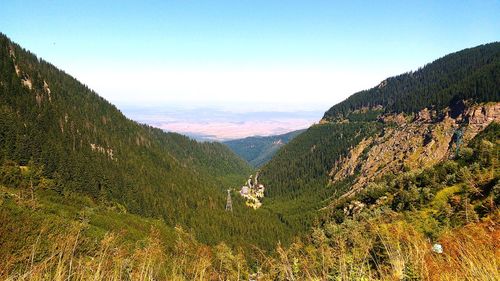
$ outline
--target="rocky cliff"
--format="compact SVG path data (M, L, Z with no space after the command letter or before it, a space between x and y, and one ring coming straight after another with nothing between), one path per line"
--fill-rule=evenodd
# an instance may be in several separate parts
M341 197L351 196L361 190L369 183L377 180L387 173L396 173L410 169L422 169L436 164L448 158L454 157L461 145L465 145L477 134L485 128L492 122L500 122L500 103L496 102L468 106L464 104L460 108L458 113L456 109L449 109L439 112L425 109L413 115L407 115L401 114L380 116L378 121L386 123L384 130L378 135L366 138L350 150L348 156L338 160L332 168L329 174L331 184L357 174L356 178L349 191Z

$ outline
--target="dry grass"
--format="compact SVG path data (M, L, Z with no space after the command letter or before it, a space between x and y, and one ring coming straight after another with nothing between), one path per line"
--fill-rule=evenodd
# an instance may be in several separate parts
M441 255L429 255L426 259L426 263L429 273L429 280L500 280L500 230L498 226L498 220L490 220L477 224L471 224L467 226L445 234L441 237L440 242L446 251Z
M442 235L437 242L443 245L444 253L439 254L432 251L432 243L410 225L402 221L388 223L371 221L352 225L345 229L341 229L334 225L328 226L325 231L317 230L313 233L312 246L308 243L296 242L289 249L277 248L278 256L267 261L264 280L500 280L500 231L498 225L498 219L490 219L485 222L470 225L457 229L451 230Z
M79 253L78 248L83 243L81 239L81 229L77 227L66 235L57 237L53 242L51 254L38 262L34 262L37 244L33 245L31 257L26 264L10 274L5 280L54 280L58 281L69 280L157 280L167 275L162 269L165 262L165 254L154 230L144 246L137 247L134 251L130 252L122 247L120 241L116 235L108 234L100 242L94 253Z
M432 243L405 221L385 222L381 220L352 221L341 225L330 224L323 229L315 229L307 242L298 241L286 248L278 245L275 257L261 255L259 274L252 274L258 280L500 280L500 231L497 216L488 220L445 232L436 242L443 245L444 253L438 254L431 251ZM171 251L167 251L156 231L152 230L148 239L138 242L133 249L125 249L118 234L108 234L90 251L81 253L80 248L85 244L81 228L75 227L66 235L57 237L54 241L49 255L40 260L36 260L38 245L44 237L39 237L26 255L24 265L10 270L7 275L0 278L7 280L220 280L248 280L252 273L241 252L235 252L223 244L213 247L200 244L189 234L178 228L176 243Z

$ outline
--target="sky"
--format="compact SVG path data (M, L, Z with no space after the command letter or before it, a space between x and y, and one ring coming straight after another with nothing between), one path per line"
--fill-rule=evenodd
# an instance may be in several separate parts
M0 31L22 46L79 79L127 113L152 107L173 106L181 108L207 108L230 112L282 112L307 111L316 112L316 122L324 111L357 91L372 87L387 77L413 70L449 53L500 39L500 1L296 1L292 0L166 1L60 1L53 0L21 1L0 0Z

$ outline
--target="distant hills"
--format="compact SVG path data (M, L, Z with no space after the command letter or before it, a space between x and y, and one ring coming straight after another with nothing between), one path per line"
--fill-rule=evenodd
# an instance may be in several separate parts
M199 141L226 141L244 138L250 136L266 136L282 134L307 127L319 120L325 111L307 108L300 110L282 105L278 108L268 104L264 104L258 108L249 107L248 104L239 103L233 104L229 100L219 104L207 104L203 105L187 103L169 104L158 104L154 106L126 105L120 108L126 116L134 120L168 131L181 133Z
M225 144L233 151L241 157L250 163L253 167L258 168L267 163L276 153L279 149L301 133L306 130L297 130L282 135L266 136L256 136L222 142Z

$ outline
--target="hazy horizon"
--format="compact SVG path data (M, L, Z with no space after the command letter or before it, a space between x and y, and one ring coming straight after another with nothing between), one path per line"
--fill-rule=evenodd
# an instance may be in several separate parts
M381 2L293 1L227 1L187 2L183 1L115 2L88 1L78 4L65 1L20 1L4 5L0 11L0 31L17 43L81 81L135 120L176 132L207 135L222 139L280 132L308 126L319 120L324 111L356 92L376 86L385 78L414 70L444 55L500 39L499 1L458 2L454 1ZM217 118L186 119L184 113L174 117L175 112L197 109L223 114ZM258 114L248 115L242 120L241 110L253 112L282 112L264 123L257 118ZM310 117L299 112L314 112ZM164 109L173 110L167 114Z
M132 105L124 105L120 108L125 115L133 120L160 128L166 131L180 133L197 140L208 141L224 141L243 138L251 136L266 136L282 134L301 129L307 128L314 123L318 123L326 109L321 109L307 106L305 110L290 108L276 108L271 105L264 106L259 108L247 107L243 104L234 104L228 107L202 104L169 104L167 105L152 105L148 106Z

